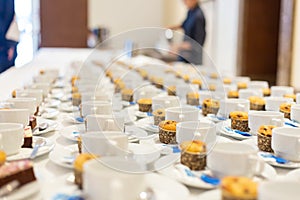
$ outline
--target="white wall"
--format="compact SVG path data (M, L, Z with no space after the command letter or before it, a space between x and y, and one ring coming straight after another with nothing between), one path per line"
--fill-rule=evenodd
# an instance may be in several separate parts
M149 26L160 27L163 25L163 1L161 0L104 0L89 0L89 27L104 26L108 27L111 31L111 35L113 35L136 28L141 27Z
M293 36L294 34L293 43L292 64L291 84L299 91L300 89L300 81L299 77L300 73L300 56L299 58L300 52L300 2L298 1L296 1L295 14L294 31Z

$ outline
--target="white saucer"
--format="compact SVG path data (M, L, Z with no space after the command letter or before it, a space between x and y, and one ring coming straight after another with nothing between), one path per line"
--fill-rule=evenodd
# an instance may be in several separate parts
M223 122L226 120L221 120L217 118L214 114L208 114L205 118L215 123Z
M159 130L158 126L154 125L154 118L152 117L147 117L142 119L141 119L135 122L136 125L146 130L146 131L155 132L153 133L158 133L159 131Z
M131 136L135 137L139 139L149 139L153 137L153 135L149 135L146 131L134 125L130 125L132 126L125 126L125 135L126 133L129 137Z
M73 169L73 160L78 153L78 146L76 143L75 145L65 146L67 147L61 146L56 146L52 152L50 152L49 157L50 160L54 163L62 167L70 169Z
M64 121L69 122L67 123L78 124L82 124L84 123L84 119L78 115L72 114L68 114L70 115L66 115L66 118L65 116ZM76 119L78 118L81 120Z
M62 103L59 107L60 110L64 112L76 112L80 109L76 106L73 106L71 102L67 103Z
M128 112L129 115L134 115L139 118L142 118L149 117L147 113L148 112L143 112L139 111L138 106L139 105L135 105L125 108Z
M75 134L75 132L80 133L84 133L85 131L85 125L83 124L78 124L80 125L75 125L69 126L64 128L59 131L60 135L67 139L69 139L69 140L77 142L77 140L78 134Z
M229 120L225 121L224 121L217 124L217 132L220 132L222 135L233 138L237 140L243 140L251 138L253 136L244 136L237 133L233 133L225 130L225 127L229 127L230 129L231 125L230 126L231 121Z
M156 200L164 200L168 199L177 200L183 200L188 199L189 195L189 190L185 186L180 183L169 178L155 173L151 173L149 174L145 174L145 180L147 188L151 188L154 192ZM43 187L42 192L44 199L48 200L53 199L54 196L58 194L64 194L69 195L80 194L80 192L75 184L66 184L68 177L72 176L72 172L63 176L53 180L47 183L47 187Z
M300 162L295 162L289 161L288 163L284 164L277 163L274 159L266 158L262 156L259 156L263 159L269 164L275 167L290 169L300 168ZM259 152L258 155L262 154L261 153L265 154L269 154L266 152Z
M221 190L217 189L215 190L213 190L202 193L201 195L197 196L197 199L206 200L219 200L223 199L221 197Z
M9 200L26 199L30 199L30 195L31 196L39 192L40 188L38 181L33 181L17 189L9 195L2 198L5 200Z
M41 116L42 118L47 119L52 119L56 118L59 114L59 111L53 108L47 108L43 109L45 110Z
M210 174L210 170L196 171L191 171L195 174L199 176L197 177L191 177L187 175L175 167L175 165L180 163L180 154L172 154L161 158L161 159L155 162L154 166L155 168L158 172L178 181L188 186L204 189L211 189L217 187L215 186L207 183L203 181L199 178L202 173L209 174ZM264 170L261 175L265 178L263 179L273 180L276 178L277 174L275 169L271 166L267 164L265 164ZM258 181L262 180L258 177L254 177L253 179Z
M54 148L55 144L50 140L46 138L42 137L33 136L33 142L32 146L34 147L35 143L38 139L42 139L46 142L45 146L40 147L36 156L37 157L41 156L48 153ZM33 149L31 148L21 148L18 154L12 155L7 157L7 161L11 161L24 159L29 158L31 153L32 153Z
M44 107L49 108L57 108L61 103L61 101L52 99L48 100L44 105Z
M72 95L70 94L67 94L63 95L60 99L61 102L71 102L72 98Z
M49 127L48 125L48 128L42 131L36 130L33 134L34 136L38 136L44 134L54 131L55 131L58 125L59 124L55 121L41 118L38 118L37 121L38 122L37 127L39 123L40 124L43 123L48 123Z
M299 182L300 180L300 169L296 169L292 171L290 171L290 172L286 174L285 178L290 180L297 181Z

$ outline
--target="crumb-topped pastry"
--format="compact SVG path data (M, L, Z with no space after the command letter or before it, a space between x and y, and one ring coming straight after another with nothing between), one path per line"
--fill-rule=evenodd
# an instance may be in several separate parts
M144 112L149 112L151 111L152 103L152 99L144 98L140 99L139 99L137 103L138 103L139 107L139 111Z
M163 89L163 78L158 78L154 77L152 81L154 86L159 89Z
M0 166L2 166L6 161L6 153L5 152L0 150Z
M280 112L284 113L284 117L288 119L290 119L290 116L292 103L282 103L280 106Z
M177 122L176 121L168 120L164 120L166 121L161 121L159 124L159 138L160 142L167 144L176 144L176 126Z
M119 79L114 80L115 89L115 93L120 93L122 89L126 88L125 87L125 84L122 80L118 78Z
M206 144L203 142L199 140L194 140L192 141L187 141L180 144L181 156L180 160L182 164L188 167L192 170L204 170L206 166Z
M212 99L205 99L202 104L202 114L205 116L207 116L207 114L217 114L217 113L219 109L220 105L219 101Z
M76 158L73 165L74 165L75 184L76 184L80 187L78 188L82 188L83 182L82 174L83 172L83 167L86 161L99 157L93 154L85 153L81 153L83 154L79 154Z
M125 101L132 102L133 100L133 90L131 89L123 89L121 92L122 100Z
M195 92L188 92L186 96L187 104L192 105L198 106L199 104L199 97L200 97L199 93Z
M73 93L72 96L72 102L73 106L79 106L81 103L81 94L79 93Z
M189 75L183 75L182 78L186 83L188 83L190 78Z
M259 150L269 152L273 152L273 150L271 146L272 136L272 130L277 127L273 125L262 125L261 127L260 125L257 135L257 143Z
M211 73L210 76L211 79L217 79L218 78L218 74L216 73Z
M231 111L229 116L231 120L231 129L239 130L244 132L248 132L249 131L248 122L248 114L247 112L237 111L233 111L232 113Z
M13 90L12 93L12 98L16 98L16 90Z
M229 91L227 95L229 99L230 98L239 98L239 92L235 90L230 90L232 91Z
M154 118L154 125L158 125L160 122L165 120L165 110L163 109L158 109L156 110L152 113Z
M209 84L208 90L212 91L216 91L216 85L214 84Z
M72 76L71 81L72 86L74 86L77 80L80 80L79 76Z
M285 94L284 97L287 98L291 98L295 101L293 102L296 102L296 95L294 94Z
M169 86L167 89L167 91L168 95L172 96L176 96L176 86Z
M202 81L199 79L193 79L191 83L194 84L198 85L199 89L203 88L202 87Z
M72 87L71 93L78 93L79 89L77 88L79 87L73 86Z
M233 81L229 78L224 78L223 81L224 84L229 84L229 86L232 82Z
M248 88L248 84L245 82L238 82L237 85L238 90L243 89L247 89Z
M33 165L31 161L27 160L18 160L20 161L16 161L3 164L0 168L0 188L5 185L13 181L18 181L19 185L17 186L20 187L28 183L32 182L36 180L33 169Z
M265 109L265 100L263 98L256 96L252 96L247 99L250 101L250 110L264 111Z
M256 200L257 198L257 190L258 186L256 182L255 182L251 179L246 177L232 176L227 176L229 177L224 177L221 182L221 184L222 200Z
M263 92L264 97L267 97L271 95L271 91L270 88L265 88L264 87Z

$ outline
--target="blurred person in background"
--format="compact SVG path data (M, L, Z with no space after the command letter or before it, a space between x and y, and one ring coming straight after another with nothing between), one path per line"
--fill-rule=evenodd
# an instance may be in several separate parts
M172 53L176 53L178 56L178 60L183 62L187 62L199 65L203 64L202 63L202 48L204 44L206 36L206 29L205 31L206 22L204 14L197 0L183 0L184 3L188 10L187 16L183 23L179 25L168 27L173 30L183 29L185 34L184 38L182 43L178 45L172 45L171 48ZM201 45L201 47L198 46Z
M16 48L18 42L15 41L7 38L13 31L12 29L15 29L16 24L14 20L14 0L0 0L0 73L1 73L6 70L12 66L14 66L15 59L17 55Z

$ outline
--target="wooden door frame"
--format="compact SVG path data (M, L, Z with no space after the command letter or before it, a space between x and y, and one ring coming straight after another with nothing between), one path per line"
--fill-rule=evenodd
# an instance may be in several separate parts
M276 84L279 85L291 85L291 81L292 61L293 39L294 22L295 10L295 0L281 0L280 23L279 37L278 56L278 60L277 77Z

